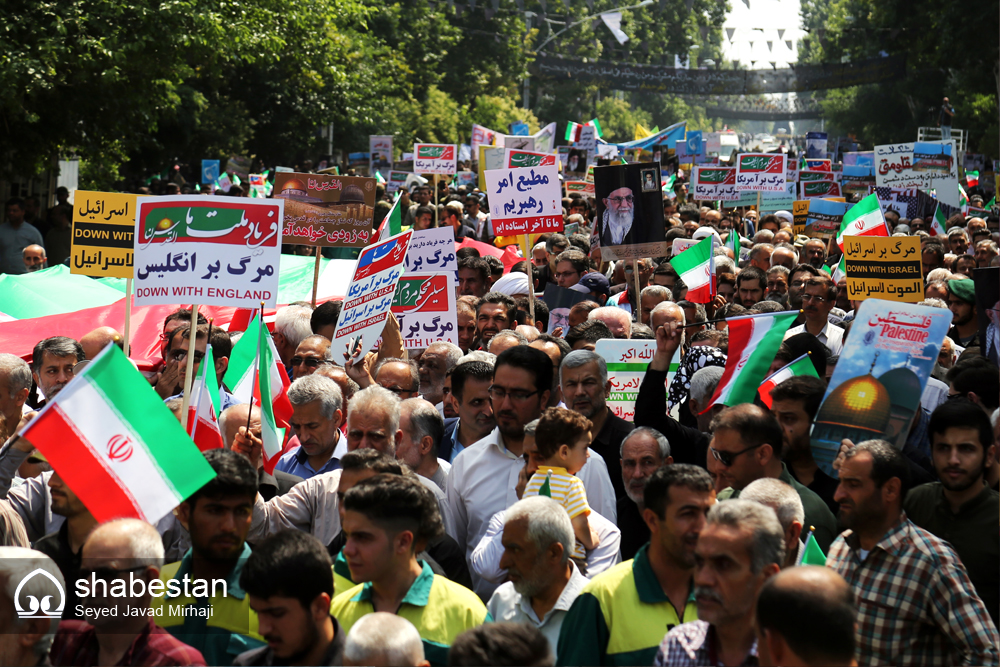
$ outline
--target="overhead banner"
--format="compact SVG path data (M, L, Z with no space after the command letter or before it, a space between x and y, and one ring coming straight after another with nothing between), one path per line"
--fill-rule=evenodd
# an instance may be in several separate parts
M134 278L134 238L137 195L120 193L106 193L77 190L74 195L75 200L71 244L70 273L98 277Z
M947 309L870 299L860 305L847 340L811 429L811 445L814 460L827 474L836 475L832 466L844 438L856 443L872 439L885 439L900 451L909 435L911 422L917 414L921 397L952 319L952 313Z
M274 197L285 201L283 235L285 243L329 247L363 247L371 242L374 213L376 179L365 177L348 177L324 174L278 173L275 176Z
M916 303L924 299L924 286L921 261L920 238L916 236L890 237L848 236L844 238L845 269L849 299L858 301L871 298L902 302Z
M457 172L457 156L458 152L456 144L414 144L414 173L421 174L434 174L451 175Z
M408 273L400 279L395 292L391 309L398 321L405 349L424 349L436 342L449 342L458 345L455 273Z
M135 226L135 306L186 303L244 308L275 307L278 289L284 200L194 196L162 196L139 198Z
M488 170L485 173L491 218L496 236L562 231L563 227L561 200L561 188L557 168L552 166L512 169Z
M736 190L749 190L757 192L784 192L786 181L786 164L787 156L783 154L757 153L743 153L737 157Z
M653 91L697 95L752 95L769 93L800 92L844 87L897 80L905 75L906 56L885 57L841 64L799 65L794 68L765 70L687 69L596 61L589 62L541 55L528 67L533 76L550 80L565 80L601 86L607 89Z
M608 379L611 384L610 394L607 401L608 408L617 416L629 422L634 420L636 398L648 365L656 351L656 340L624 340L602 339L595 344L595 352L605 359L608 372Z

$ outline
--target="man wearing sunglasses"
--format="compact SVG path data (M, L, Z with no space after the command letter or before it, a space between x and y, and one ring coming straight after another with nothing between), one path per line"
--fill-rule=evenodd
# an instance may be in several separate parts
M764 477L778 479L793 487L799 493L805 512L805 526L815 526L814 536L825 553L837 534L836 519L824 501L815 493L794 479L781 459L783 434L776 418L769 412L754 404L741 404L724 410L712 420L710 429L713 434L708 453L719 465L716 470L725 489L718 495L720 500L737 498L742 490L753 481Z
M323 336L319 335L311 335L302 340L296 348L294 354L290 360L290 364L292 371L292 382L313 373L322 365L332 363L332 357L330 353L331 341Z

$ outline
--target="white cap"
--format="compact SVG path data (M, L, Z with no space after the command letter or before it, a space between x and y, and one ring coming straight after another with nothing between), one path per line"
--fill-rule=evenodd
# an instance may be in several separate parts
M779 210L774 213L775 216L790 223L794 223L794 217L792 213L784 210Z

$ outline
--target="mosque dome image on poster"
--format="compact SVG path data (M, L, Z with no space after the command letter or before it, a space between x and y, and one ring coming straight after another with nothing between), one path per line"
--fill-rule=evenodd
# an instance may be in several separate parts
M892 416L892 403L888 389L870 373L850 379L840 384L823 403L817 416L811 438L839 447L841 440L846 438L856 442L876 438L882 438Z

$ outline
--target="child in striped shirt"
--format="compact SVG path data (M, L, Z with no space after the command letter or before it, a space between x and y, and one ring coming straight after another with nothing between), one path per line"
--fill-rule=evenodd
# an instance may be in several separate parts
M523 497L547 495L558 502L569 514L577 540L572 557L581 560L586 558L586 550L596 548L600 542L587 517L591 512L583 483L575 474L581 470L589 457L589 445L592 440L592 423L580 414L563 408L548 408L539 419L535 432L535 441L539 463L538 469L527 483Z

